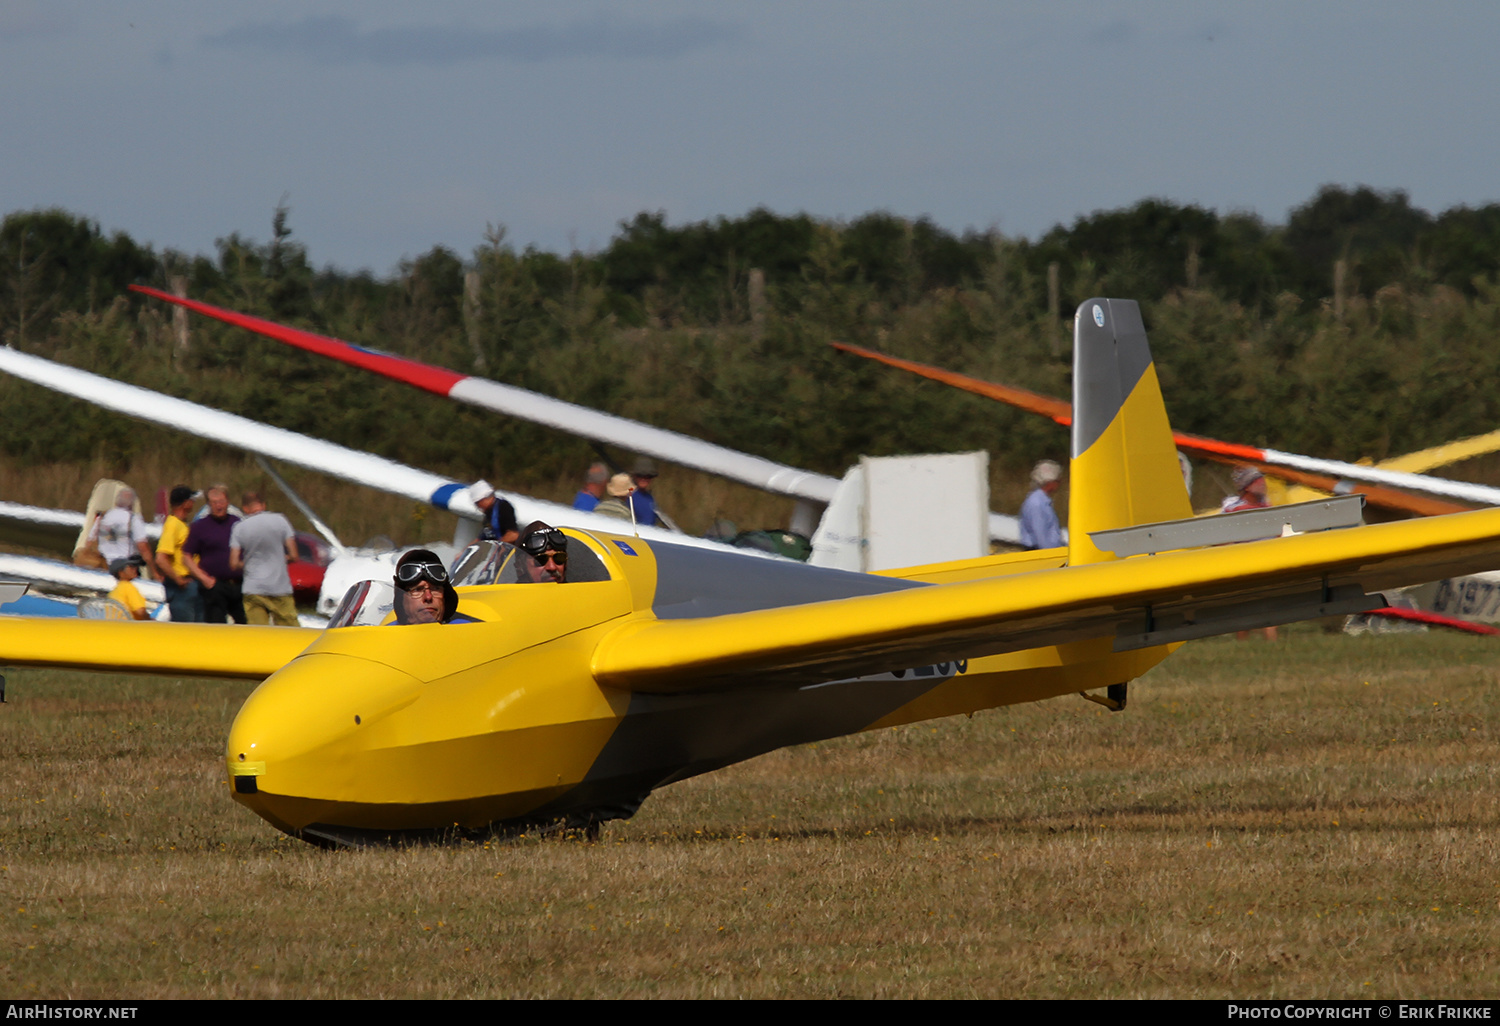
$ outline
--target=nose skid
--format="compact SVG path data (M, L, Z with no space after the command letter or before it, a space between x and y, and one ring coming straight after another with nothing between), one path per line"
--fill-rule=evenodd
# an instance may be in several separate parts
M338 653L313 653L298 658L259 686L240 710L230 730L226 758L233 797L283 829L296 828L305 813L293 810L311 804L368 800L367 788L358 776L359 755L369 747L369 731L392 713L417 700L425 686L420 680L382 663Z

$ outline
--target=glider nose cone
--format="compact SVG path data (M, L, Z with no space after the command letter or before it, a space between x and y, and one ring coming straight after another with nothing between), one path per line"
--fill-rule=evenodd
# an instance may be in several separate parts
M416 678L382 663L338 653L311 653L298 658L257 687L238 713L229 733L226 760L233 797L283 829L294 830L318 818L318 810L328 804L361 801L362 784L359 768L371 747L370 729L385 717L415 700L425 686Z

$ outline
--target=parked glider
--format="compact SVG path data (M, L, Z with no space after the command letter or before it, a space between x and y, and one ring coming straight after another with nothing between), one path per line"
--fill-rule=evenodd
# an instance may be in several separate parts
M25 583L31 586L31 592L26 597L33 603L25 612L29 615L77 615L78 599L84 596L105 596L119 583L110 573L40 558L0 552L0 579ZM135 585L152 610L165 603L165 593L160 582L142 578ZM52 608L44 609L36 604L43 601L50 603ZM15 614L24 610L6 608L4 613Z
M58 510L12 502L0 502L0 540L13 544L47 549L71 555L77 537L85 523L84 513L71 510Z
M106 596L118 583L114 577L103 570L55 560L0 552L0 578L29 585L29 592L11 604L0 604L0 612L11 615L79 616L80 599ZM13 544L48 549L70 557L76 556L86 539L91 518L85 513L0 501L0 540ZM136 586L152 610L165 601L161 584L143 577ZM93 509L97 499L112 507L119 482L103 479L93 487L90 504ZM158 526L147 523L147 535L152 540L159 534Z
M1473 505L1500 506L1500 489L1413 473L1417 468L1442 465L1426 461L1441 451L1457 460L1486 450L1474 444L1459 443L1402 457L1376 467L1323 459L1180 433L1172 435L1178 448L1216 461L1252 464L1269 475L1324 493L1343 494L1354 492L1365 494L1372 505L1423 516L1460 512L1468 507L1393 490L1407 488L1453 498ZM991 382L846 343L833 342L835 349L888 365L1045 416L1066 427L1072 421L1068 402L1016 387ZM1500 446L1500 432L1467 442Z
M597 442L611 444L799 500L791 530L810 538L822 512L834 499L840 482L837 478L792 467L684 435L494 381L458 373L451 370L221 308L145 286L131 284L130 289L300 349L370 371L442 396L544 425ZM1014 545L1020 542L1018 519L1007 515L990 513L990 531L992 539Z
M283 461L432 505L475 523L484 519L467 495L467 485L372 454L359 451L73 368L7 347L0 347L0 370L115 412L192 434L263 456ZM513 505L521 524L536 520L609 531L620 530L620 521L513 493L496 492ZM327 580L317 610L327 616L349 585L369 571L388 572L383 566L357 565L350 571L336 561L327 568ZM656 528L640 527L639 532L645 537L678 539L684 545L724 548L720 543L686 537Z
M569 583L465 587L459 608L476 623L341 627L318 633L293 629L0 620L0 663L267 678L246 701L231 727L225 761L233 797L285 832L318 843L357 843L403 833L563 820L582 825L630 815L653 789L789 744L1104 687L1114 708L1124 705L1125 687L1187 639L1381 605L1380 589L1500 566L1500 509L1222 545L1231 539L1340 524L1358 497L1193 520L1136 303L1095 298L1077 317L1069 547L918 568L887 576L844 573L727 550L589 531L568 532Z

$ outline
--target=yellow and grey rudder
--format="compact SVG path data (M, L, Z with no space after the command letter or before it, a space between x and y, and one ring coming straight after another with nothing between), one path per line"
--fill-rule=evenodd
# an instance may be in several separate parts
M1075 319L1073 410L1069 516L1069 565L1078 565L1115 559L1112 554L1099 550L1089 537L1090 532L1139 524L1184 519L1192 514L1138 304L1131 300L1093 298L1079 305Z

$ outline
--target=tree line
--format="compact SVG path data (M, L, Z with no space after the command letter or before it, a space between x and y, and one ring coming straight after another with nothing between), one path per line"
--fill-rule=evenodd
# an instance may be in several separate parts
M591 461L590 446L558 432L471 410L192 316L185 346L172 310L125 290L136 282L524 387L835 475L861 454L989 449L1000 474L1066 451L1066 434L1048 422L833 352L826 343L839 339L1063 397L1069 394L1068 316L1092 294L1141 300L1174 424L1181 430L1341 458L1379 457L1500 426L1493 333L1500 312L1500 205L1426 213L1401 192L1327 186L1280 223L1155 199L1082 217L1030 241L990 231L950 232L928 221L878 212L847 222L754 210L743 216L672 226L661 212L636 214L600 252L560 254L511 244L503 227L490 225L467 257L438 246L384 276L316 267L280 207L265 243L232 233L209 255L154 250L65 210L14 212L0 222L0 335L5 343L86 369L463 478L482 475L523 489ZM39 461L112 457L193 444L10 379L0 381L0 446L10 456Z

